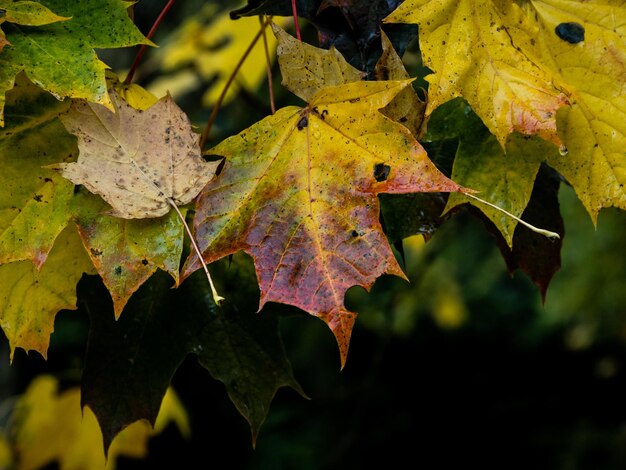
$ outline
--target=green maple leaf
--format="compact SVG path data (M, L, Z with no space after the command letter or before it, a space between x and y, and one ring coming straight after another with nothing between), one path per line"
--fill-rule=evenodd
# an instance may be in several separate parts
M125 315L115 321L110 303L101 299L107 293L100 284L88 278L78 287L92 322L83 375L83 403L92 409L100 421L106 448L120 429L141 418L154 423L161 400L176 370L188 354L195 354L201 364L214 378L223 382L232 401L249 423L255 440L275 393L281 387L290 387L304 395L293 374L278 332L278 319L274 316L259 317L254 312L258 291L252 270L236 257L227 269L220 269L220 290L227 292L227 299L220 310L214 305L205 278L195 276L176 290L169 290L170 281L164 273L158 273L147 281L130 300Z
M184 238L184 228L176 213L172 210L166 215L158 218L144 219L123 219L106 215L108 207L103 201L90 195L84 194L78 205L76 220L82 241L98 273L107 287L114 302L115 317L118 318L132 294L158 269L166 270L177 283Z
M482 135L462 139L455 158L452 175L454 180L477 191L477 196L520 218L530 199L534 182L542 160L547 153L556 152L555 147L541 140L529 140L518 134L511 135L507 140L505 152L495 137L487 133ZM451 194L446 207L446 211L460 204L469 203L479 208L496 226L503 235L509 246L512 246L514 232L519 222L504 213L476 200L460 195Z
M80 98L110 106L104 72L107 67L96 55L94 48L113 48L126 47L138 44L153 44L138 31L128 16L127 9L132 3L119 0L89 0L77 2L67 2L60 0L45 0L42 4L57 14L71 19L34 28L26 27L7 22L3 26L10 44L4 47L0 53L0 126L3 122L4 94L13 87L15 76L23 70L32 81L50 92L58 98L69 97Z
M21 75L17 80L15 88L7 94L7 114L10 124L0 131L0 163L2 167L0 180L0 264L21 260L31 260L37 267L41 267L53 245L56 238L66 225L72 214L73 185L56 173L43 167L54 162L71 160L77 153L76 140L65 129L58 118L58 114L67 110L69 103L60 102L48 93L33 85Z
M4 21L27 26L39 26L69 19L55 14L47 8L39 3L32 1L24 1L0 0L0 26ZM9 43L6 39L4 31L0 30L0 50Z

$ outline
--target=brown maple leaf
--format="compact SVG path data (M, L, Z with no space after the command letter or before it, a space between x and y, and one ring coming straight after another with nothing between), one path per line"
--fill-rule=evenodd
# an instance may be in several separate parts
M201 189L214 175L217 163L202 160L198 143L198 135L193 132L188 118L168 95L149 108L143 111L133 108L112 91L111 96L115 113L101 105L82 101L75 102L68 113L60 117L69 132L77 136L80 154L77 162L60 164L53 166L66 178L77 184L83 184L90 192L98 194L113 207L111 215L127 219L159 217L170 211L172 204L183 205L191 202Z

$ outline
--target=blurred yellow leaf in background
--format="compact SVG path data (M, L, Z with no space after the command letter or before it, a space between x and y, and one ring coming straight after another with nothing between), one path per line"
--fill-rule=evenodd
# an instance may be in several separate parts
M163 400L154 431L148 421L137 421L123 430L113 441L109 449L108 458L105 457L101 430L93 412L87 407L81 410L80 397L80 390L77 386L59 393L57 379L47 375L37 376L17 403L11 419L11 438L15 452L16 470L35 470L57 460L60 470L114 470L118 456L125 456L135 458L143 458L147 456L149 438L163 430L169 422L175 423L183 436L187 437L190 431L186 412L173 390L169 389ZM0 441L0 459L2 459L2 445Z
M215 5L209 4L195 16L187 19L173 35L170 41L164 43L159 55L160 65L164 73L162 77L152 82L147 88L157 96L162 96L169 91L175 99L179 96L201 86L203 81L212 81L203 96L203 106L210 107L215 104L230 76L261 27L259 17L243 17L233 21L227 12L217 13ZM232 100L242 87L252 92L257 89L266 76L266 53L262 38L256 44L245 61L224 100L224 105ZM270 60L274 62L276 55L276 39L269 29L265 35L267 41ZM284 28L293 20L286 18L274 18L275 22Z

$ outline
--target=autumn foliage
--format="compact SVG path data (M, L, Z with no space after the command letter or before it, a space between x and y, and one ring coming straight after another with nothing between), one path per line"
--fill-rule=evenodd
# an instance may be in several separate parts
M159 97L113 73L95 52L100 49L155 45L132 22L127 1L111 0L0 1L0 156L0 324L14 354L17 347L46 357L57 311L77 308L77 284L91 278L103 281L85 288L91 324L80 402L95 412L107 449L116 435L137 419L154 423L174 372L188 354L195 354L211 375L224 382L230 397L250 424L255 439L277 388L288 385L304 395L291 371L273 317L263 318L264 307L271 302L290 305L324 321L337 339L341 368L345 365L356 313L345 307L345 292L357 285L369 290L383 273L405 277L393 247L412 234L431 238L437 227L467 203L477 207L496 238L510 270L524 269L545 296L552 276L559 269L561 241L545 236L549 231L564 235L556 197L560 181L572 186L594 223L603 207L626 209L626 8L621 1L530 0L408 0L404 1L298 0L297 15L317 29L317 44L300 41L291 0L252 1L231 12L208 11L219 26L204 37L193 27L164 49L174 51L162 62L163 69L193 62L201 73L219 75L203 102L215 110L208 127L192 121L168 93ZM238 90L227 77L238 72L257 87L276 56L284 85L302 104L285 106L213 145L209 134L220 107ZM257 61L210 52L184 53L181 43L210 39L246 22L237 40L257 45ZM215 264L242 251L252 257L260 299L254 319L241 317L240 296L250 296L250 287L238 284L236 259L228 272ZM388 205L382 216L380 194L425 194L411 208ZM409 75L401 58L410 44L418 44L422 62L421 75ZM454 162L442 162L424 149L452 140L456 146ZM224 301L218 306L201 271L203 261L213 273ZM395 231L392 221L417 211L428 215ZM55 385L41 382L24 400L43 392L51 401ZM188 224L199 251L194 250L184 224ZM156 355L163 368L152 370Z

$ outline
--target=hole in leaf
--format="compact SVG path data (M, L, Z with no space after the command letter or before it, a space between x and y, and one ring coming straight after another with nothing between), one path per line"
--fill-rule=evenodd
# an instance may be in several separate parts
M308 126L308 116L304 115L306 116L302 116L298 122L297 125L298 130L302 130L306 127Z
M376 181L381 182L387 180L391 170L390 166L385 164L379 163L374 166L374 177Z
M564 22L566 23L561 23L555 28L555 32L559 38L569 43L574 44L584 41L585 29L581 24L574 22Z

